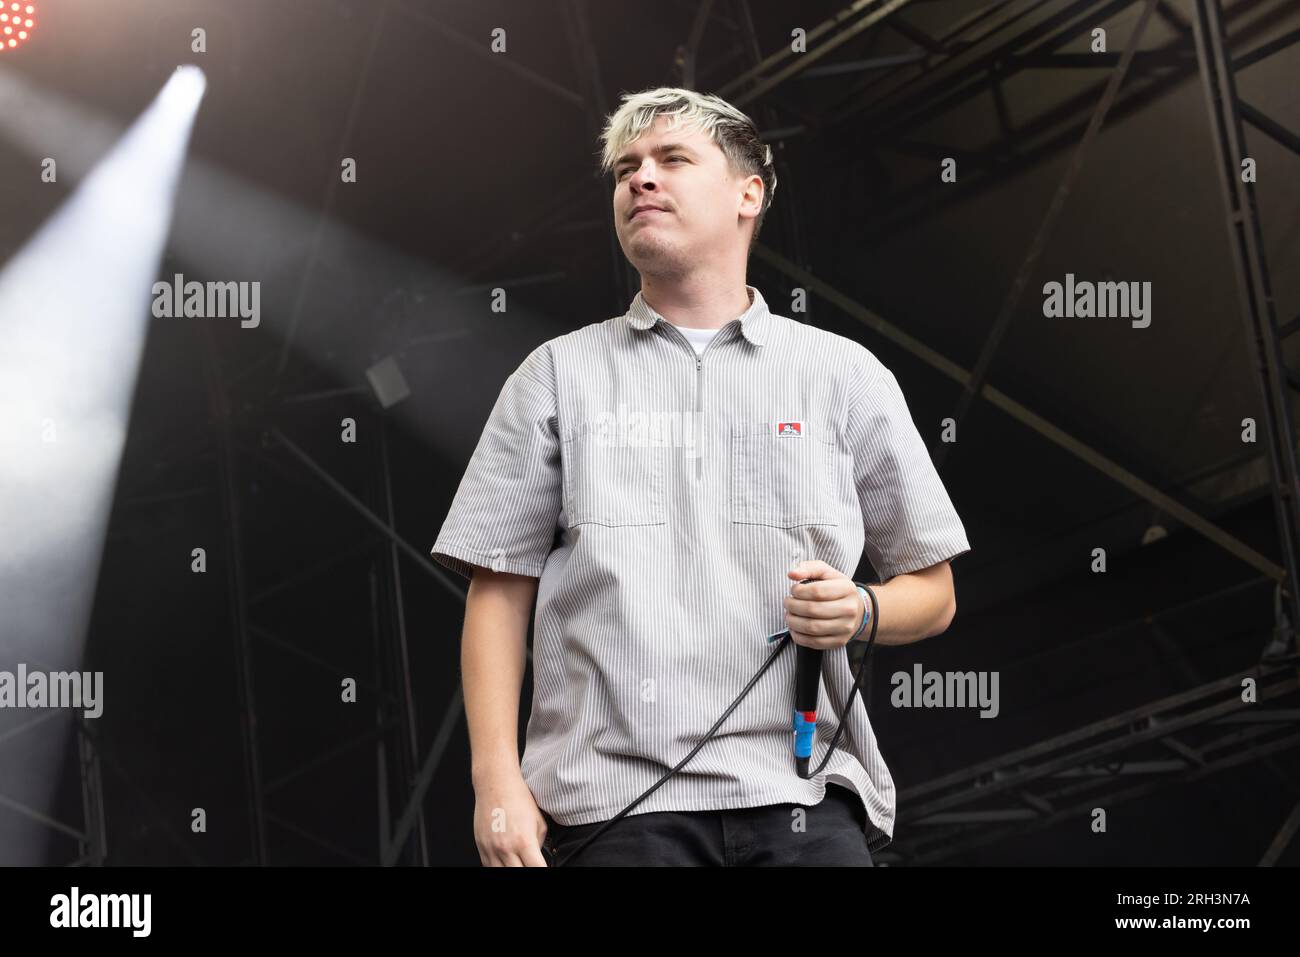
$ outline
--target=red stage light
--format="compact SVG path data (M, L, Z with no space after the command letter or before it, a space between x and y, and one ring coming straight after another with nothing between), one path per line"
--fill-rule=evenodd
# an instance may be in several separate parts
M20 45L28 40L36 24L33 17L36 12L36 4L13 2L6 3L0 0L0 25L3 29L0 33L0 52L8 51Z

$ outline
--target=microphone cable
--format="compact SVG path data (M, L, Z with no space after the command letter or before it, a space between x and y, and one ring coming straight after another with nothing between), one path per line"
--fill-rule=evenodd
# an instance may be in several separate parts
M674 774L687 764L716 733L718 729L793 640L788 629L777 634L782 636L776 648L740 693L709 730L704 737L679 763L664 774L658 781L589 836L572 851L549 866L558 867L573 859L606 830L656 791ZM848 714L851 709L855 695L860 696L861 678L876 635L878 620L878 604L873 589L862 583L854 582L855 586L861 585L871 600L870 634L866 642L866 648L856 670L853 685L843 713ZM846 726L842 715L836 732L822 761L807 777L814 777L822 772L834 752Z

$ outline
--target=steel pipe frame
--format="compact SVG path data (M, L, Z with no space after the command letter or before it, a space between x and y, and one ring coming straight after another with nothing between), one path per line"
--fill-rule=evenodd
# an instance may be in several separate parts
M237 475L238 457L233 438L234 429L228 396L223 382L217 341L211 327L204 327L203 369L219 452L218 457L221 507L229 560L225 577L231 609L238 711L241 729L241 749L247 793L252 861L259 866L268 863L265 827L265 808L259 752L257 746L257 715L252 673L251 650L243 557L242 528Z
M391 866L396 863L401 849L420 816L422 803L450 740L451 735L463 713L462 685L458 682L445 711L436 736L423 761L387 848L381 855L381 864ZM405 554L416 561L417 566L449 590L463 603L466 595L452 583L446 572L408 543L393 529L277 428L273 427L268 433L308 470ZM530 664L532 657L531 648L525 652Z
M1049 36L1029 55L1014 53L1028 38L1050 34L1050 29L1069 19L1072 7L961 68L955 76L972 80L956 91L948 91L942 82L930 84L922 93L905 98L902 104L887 100L857 126L871 125L881 148L914 152L892 137L883 135L923 121L991 87L996 97L1001 81L1019 71L1022 56L1036 57L1081 33L1091 25L1085 21L1068 26L1064 32ZM978 152L945 147L943 155L956 155L977 169L974 177L967 175L957 187L936 196L927 177L895 191L895 195L922 197L928 210L963 201L1003 179L1055 154L1063 144L1074 141L1075 131L1065 130L1032 149L1017 151L1018 146L1039 135L1055 114L1066 114L1073 107L1069 101L1021 124L1015 132L1003 127L1003 141ZM1195 70L1176 44L1161 51L1135 51L1135 62L1156 65L1167 57L1175 66L1148 85L1142 92L1125 100L1114 112L1124 116L1174 87ZM887 231L898 218L915 218L915 210L904 208L872 223L871 237ZM1140 0L1111 0L1098 14L1107 17ZM1240 57L1238 63L1247 63L1278 48L1278 40ZM1091 54L1099 68L1117 60L1123 54ZM938 98L937 104L927 104L923 96L932 93ZM1165 19L1172 19L1167 6L1157 8ZM981 52L971 44L959 52ZM1085 7L1102 0L1080 0ZM1083 102L1084 93L1074 99Z
M82 712L76 712L74 716L78 745L78 765L82 786L82 807L86 833L80 844L79 860L95 866L103 866L108 853L104 795L100 757L95 738L86 724L87 720Z
M599 59L596 52L585 0L566 0L561 8L566 34L577 73L586 80L590 99L583 112L590 141L595 142L608 109ZM616 231L611 228L605 228L609 261L619 299L630 300L634 292L632 271L622 255ZM601 186L607 181L601 177L590 180L582 179L572 185L584 192L594 185ZM609 220L602 220L602 228L610 225ZM559 228L552 224L552 230Z
M1284 822L1260 861L1259 866L1271 866L1275 865L1288 844L1300 828L1300 802L1297 802Z
M290 312L287 330L282 340L271 388L272 395L278 390L292 350L306 295L318 261L325 226L332 213L341 180L338 170L333 168L325 186L321 211L314 228L306 262ZM359 114L361 101L390 7L394 0L382 0L369 39L336 153L339 157L347 155L347 147Z
M1095 806L1096 796L1069 807L1060 809L1032 821L1022 822L1000 829L981 828L979 832L954 842L944 838L942 848L903 858L907 863L921 865L937 863L958 854L1011 837L1019 836L1085 815ZM1300 746L1300 733L1294 733L1286 737L1202 766L1191 767L1178 777L1178 783L1190 783L1222 770L1253 762ZM1163 779L1112 792L1103 796L1113 806L1145 796L1167 786L1171 782Z
M85 717L79 713L73 715L78 749L78 768L82 791L83 826L80 830L0 793L0 805L52 830L77 840L79 844L78 857L67 866L86 864L103 866L107 852L102 781L99 756L94 738L85 724ZM8 739L36 727L58 713L52 711L7 732L2 737Z
M104 844L102 786L94 745L80 713L74 713L73 718L78 750L78 767L82 790L83 808L83 823L80 829L57 819L0 792L0 808L4 808L58 833L77 840L79 845L78 861L83 859L98 864L103 862ZM60 716L60 711L50 709L15 727L9 728L0 735L0 746L11 739L35 729Z
M1278 334L1272 289L1253 189L1240 180L1241 165L1247 153L1227 36L1218 0L1194 0L1196 12L1193 23L1207 109L1216 146L1215 155L1241 310L1241 315L1260 375L1269 463L1273 481L1274 515L1279 544L1289 572L1282 598L1289 614L1296 649L1300 652L1300 472L1297 467L1294 428L1291 422L1282 349Z
M394 650L400 697L397 719L380 722L377 726L282 774L262 793L278 788L361 744L375 741L382 752L384 733L392 731L400 737L399 754L410 754L402 762L417 760L409 680L409 668L403 636L399 635L399 647ZM463 594L443 571L397 534L388 523L351 492L275 426L265 432L264 441L273 441L286 450L337 497L344 501L387 539L390 561L395 561L400 551L414 558L420 567L463 600ZM337 674L343 670L261 626L249 624L248 632L318 666ZM351 860L356 857L328 839L293 824L281 815L272 815L262 809L267 819ZM422 809L412 801L411 825L419 828L414 849L422 863L427 864L427 835ZM392 841L380 847L380 861L399 858L408 834L399 841ZM391 512L391 477L389 473L385 446L381 448L383 493ZM338 557L333 556L319 562L314 568L293 576L293 584L300 584L335 562ZM404 632L404 609L399 614L398 630ZM276 586L259 594L260 600L281 588ZM401 605L400 579L393 579L399 594L396 604ZM343 551L351 555L359 550L355 546ZM261 863L255 853L249 862ZM381 689L373 688L377 696L382 698ZM381 807L381 817L386 817L387 811ZM255 739L250 746L256 750Z
M904 791L899 797L922 802L908 811L906 818L917 819L1023 785L1062 770L1084 764L1146 742L1163 738L1184 728L1204 724L1248 707L1239 696L1243 679L1256 679L1259 701L1290 694L1300 688L1300 678L1280 677L1294 668L1284 664L1261 665L1149 703L927 781ZM1219 698L1225 699L1184 714L1179 711ZM1059 750L1067 753L1049 758Z
M1100 748L1095 746L1037 767L1024 767L1013 754L983 764L993 770L974 780L967 793L956 795L950 806L981 801L994 793L1008 791L1031 807L1031 816L1017 815L1022 823L1033 818L1028 827L1013 825L994 831L981 830L972 840L959 839L968 832L951 822L962 817L940 812L906 815L900 820L919 827L933 824L938 830L913 841L897 841L901 856L912 863L932 863L968 849L1001 840L1085 813L1100 800L1112 805L1149 794L1172 783L1186 783L1225 768L1262 759L1300 744L1300 735L1290 732L1265 743L1260 740L1277 730L1272 726L1295 725L1286 711L1274 716L1264 712L1251 728L1227 733L1195 750L1170 736L1188 726L1230 724L1250 707L1241 703L1237 694L1237 702L1226 701L1167 723L1158 722L1156 713L1169 699L1134 709L1128 715L1139 719L1130 726L1128 738L1120 737ZM1125 764L1121 761L1109 778L1087 778L1040 795L1017 789L1031 783L1079 776L1095 759L1150 741L1169 746L1185 758L1182 768L1174 774L1165 773L1138 786L1108 791L1096 785L1114 783ZM1259 700L1294 695L1299 682L1291 678L1269 685ZM1091 790L1085 801L1060 809L1053 804L1062 796L1071 796ZM1204 686L1223 692L1237 676ZM1074 733L1078 736L1094 728L1115 724L1116 719L1109 719ZM1211 752L1232 749L1231 757L1215 760L1208 757ZM993 766L1005 761L1016 767L1012 773ZM1269 671L1273 677L1289 669L1280 664ZM1140 732L1131 729L1145 722L1148 727ZM1039 745L1016 754L1040 751ZM989 784L978 783L991 775L995 779ZM913 789L900 795L900 802L906 799ZM1242 742L1256 746L1244 749L1238 747ZM1273 722L1263 721L1265 716L1279 718Z
M807 33L805 39L811 44L829 33L829 37L824 43L811 47L792 64L771 76L763 76L768 70L777 66L795 55L789 44L782 45L777 51L717 90L717 94L739 108L771 90L787 79L798 74L867 28L875 25L890 14L907 5L912 0L855 0L851 4L820 23ZM754 85L740 92L752 80ZM858 14L864 14L855 21Z
M865 78L840 99L841 104L856 97L853 103L841 109L833 108L826 125L833 129L849 122L870 127L877 136L893 130L890 124L922 122L934 114L985 89L989 76L1025 45L1044 38L1036 52L1059 45L1089 27L1084 18L1105 19L1141 0L1067 0L1059 10L1050 13L992 49L983 50L986 41L1048 5L1038 0L1007 0L990 5L978 14L978 19L959 22L939 41L949 52L934 56L925 73L909 77L892 74ZM959 44L954 40L986 17L1019 4L1022 9L1012 11L973 39ZM863 94L893 81L889 87L870 100ZM968 80L973 81L953 91L953 85ZM967 53L974 58L969 62L962 62Z
M463 603L465 596L444 571L399 535L391 525L375 513L305 452L276 426L266 432L266 437L288 451L309 472L388 540L394 553L399 551L416 561L417 566L450 591ZM421 803L450 740L450 736L463 712L459 682L444 715L434 742L424 760L412 790L387 846L381 850L381 861L386 867L395 864L411 831L422 818ZM375 737L376 728L282 775L261 793L273 789L337 755ZM248 633L275 644L328 670L339 672L337 667L256 625L248 625ZM286 827L322 846L334 850L351 859L350 852L346 853L328 840L289 823L283 818L264 811L265 818ZM309 579L310 575L332 565L336 559L329 558L320 562L315 568L292 576L295 584ZM259 593L258 601L280 588L276 586ZM255 857L245 860L250 863L257 862ZM526 655L531 662L531 649Z
M389 538L385 579L393 586L385 592L397 640L386 645L380 638L383 629L378 619L379 608L375 607L375 636L378 659L387 658L388 680L401 694L394 718L399 722L398 781L414 781L417 776L417 767L420 761L405 614L405 606L399 553L396 543ZM381 417L379 424L380 439L381 491L386 513L384 517L389 528L396 528L396 516L389 451L387 420ZM428 828L422 802L417 816L414 849L419 863L428 867ZM387 793L387 777L380 770L379 781L381 788L378 806L383 819L380 823L381 846L384 839L392 840L391 824L388 820ZM372 592L378 589L372 574Z
M251 700L252 636L269 642L332 672L342 673L335 665L247 620L248 606L284 588L300 583L360 549L354 546L248 599L244 593L235 465L242 443L236 441L214 346L204 354L210 397L219 433L227 533L230 537L231 569L228 580L234 610L237 665L239 673L245 764L249 777L250 830L253 851L244 863L267 864L265 822L270 821L355 862L360 859L334 843L266 810L265 795L362 743L372 741L390 729L402 733L412 760L416 758L411 720L382 724L280 775L268 786L263 786L257 745L255 703ZM274 427L268 434L280 440L304 465L388 538L391 559L401 548L442 584L464 599L445 573L396 534L394 530ZM82 792L90 823L84 832L51 820L0 795L0 802L77 838L85 849L77 863L101 863L104 857L102 796L96 799L96 788L87 785ZM422 811L415 806L408 818L420 827L418 850L424 863L428 863ZM381 848L381 860L396 860L406 837ZM88 758L82 741L82 768L98 775L98 760L92 755ZM402 664L408 676L403 701L410 707L409 666ZM385 455L384 490L392 496ZM445 739L450 729L445 722L439 738Z

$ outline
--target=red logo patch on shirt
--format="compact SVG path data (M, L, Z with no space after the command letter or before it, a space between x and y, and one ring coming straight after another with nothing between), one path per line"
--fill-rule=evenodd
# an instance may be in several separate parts
M778 436L802 436L802 422L778 422L776 431Z

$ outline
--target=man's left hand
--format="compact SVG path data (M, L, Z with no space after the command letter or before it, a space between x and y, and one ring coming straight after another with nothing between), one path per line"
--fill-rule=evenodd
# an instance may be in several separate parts
M821 560L803 561L786 573L793 582L789 596L784 599L785 621L796 644L820 650L829 650L846 645L861 626L865 610L862 597L852 579ZM804 579L815 579L805 584L798 583Z

